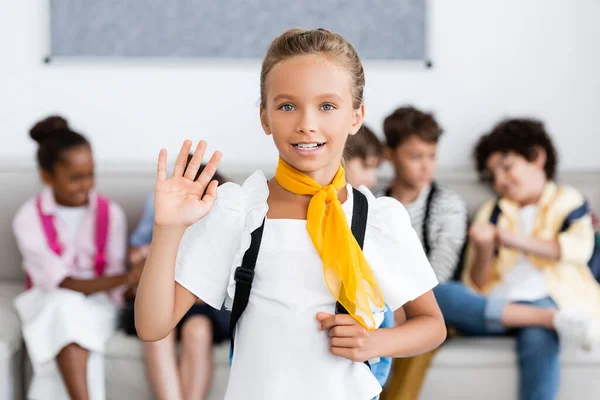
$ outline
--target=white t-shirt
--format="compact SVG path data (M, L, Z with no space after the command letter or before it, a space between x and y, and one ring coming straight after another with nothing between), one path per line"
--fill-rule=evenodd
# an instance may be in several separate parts
M501 296L513 301L533 301L548 297L548 291L545 284L543 272L534 266L531 262L525 255L521 255L518 260L511 269L504 276L503 282L493 290L493 294ZM533 229L537 212L537 205L529 205L521 208L520 213L520 232L527 236L531 236Z
M74 207L69 207L57 205L56 208L56 214L61 223L64 223L67 228L65 231L67 233L66 237L61 237L61 241L64 240L66 245L70 247L76 243L79 232L83 221L88 211L88 206Z
M370 400L380 393L381 387L366 365L335 356L330 353L327 333L318 330L316 315L319 311L334 313L336 301L324 282L322 262L309 237L305 221L284 219L266 221L248 306L241 318L236 329L236 342L226 400L297 400L316 399L339 400ZM258 170L241 186L228 183L219 188L218 199L211 213L186 231L178 251L175 276L178 282L211 306L219 309L224 302L230 309L235 291L234 271L250 244L250 233L260 226L267 212L268 185L264 175ZM387 305L394 310L432 289L437 282L406 212L398 201L386 197L377 199L365 188L360 188L370 201L364 252L382 291ZM352 189L348 186L349 196L343 207L349 222L352 217ZM374 310L374 314L381 314L384 310Z
M56 204L56 212L57 220L54 224L60 224L64 228L60 230L62 234L60 237L61 244L66 248L75 248L80 237L80 233L82 225L89 211L89 206L73 207L69 207L61 206ZM91 279L96 276L93 267L93 263L80 263L78 254L74 256L73 263L73 272L72 277L80 279ZM81 264L87 265L87 268Z

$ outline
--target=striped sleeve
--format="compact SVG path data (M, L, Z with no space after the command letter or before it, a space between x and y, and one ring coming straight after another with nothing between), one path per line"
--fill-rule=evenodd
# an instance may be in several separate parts
M445 188L441 188L435 196L431 204L429 225L431 234L430 241L430 248L429 261L439 282L443 282L451 279L455 271L466 239L467 225L467 210L466 205L462 198L454 192Z

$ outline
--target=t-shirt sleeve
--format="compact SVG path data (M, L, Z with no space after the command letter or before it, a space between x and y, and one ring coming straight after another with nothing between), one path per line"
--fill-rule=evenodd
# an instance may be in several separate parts
M393 311L424 294L436 286L438 282L416 233L412 227L409 216L402 204L396 200L388 197L382 197L370 202L368 223L365 244L365 254L369 262L384 296L387 306Z
M234 258L240 246L241 239L244 229L244 209L243 194L240 186L228 183L218 188L218 198L210 213L187 229L181 241L176 260L175 279L178 283L194 294L204 302L215 308L220 309L224 301Z

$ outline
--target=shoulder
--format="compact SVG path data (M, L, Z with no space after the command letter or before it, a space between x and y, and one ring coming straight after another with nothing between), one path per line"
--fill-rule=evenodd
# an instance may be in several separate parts
M489 221L490 216L498 201L497 199L490 199L483 203L478 209L475 215L474 222L485 222Z
M374 230L393 234L396 232L401 231L407 227L411 227L409 215L404 206L397 200L393 198L385 196L379 197L375 197L368 188L361 186L358 190L367 198L369 206L368 215L368 226Z
M31 225L31 223L37 216L36 202L37 196L34 196L21 205L13 218L13 230L17 230L18 228L26 226L27 227Z
M581 205L584 201L585 203L585 198L583 194L577 189L571 186L567 185L561 185L557 187L559 191L558 196L559 200L573 206Z
M437 207L448 209L464 209L466 213L466 203L462 197L456 192L442 185L436 184L435 188L436 191L433 198L433 201Z
M259 227L267 211L267 200L269 192L265 175L260 171L256 171L241 185L229 182L217 187L217 198L213 207L209 214L188 228L186 235L191 236L204 235L204 232L209 231L217 237L234 234L244 230L253 230Z

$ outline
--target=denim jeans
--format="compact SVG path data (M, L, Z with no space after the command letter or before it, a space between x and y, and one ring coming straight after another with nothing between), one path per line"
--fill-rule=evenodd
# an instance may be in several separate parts
M559 364L559 342L556 332L540 327L527 327L515 330L520 371L519 396L520 400L553 400L557 397L560 371ZM467 336L482 336L507 335L506 329L501 324L502 311L507 302L506 299L483 296L474 292L463 284L458 282L447 282L439 285L433 290L447 324ZM557 304L550 298L546 298L531 302L518 302L542 308L555 308Z

